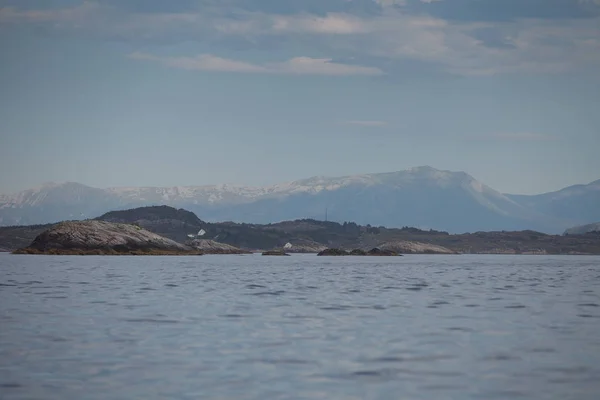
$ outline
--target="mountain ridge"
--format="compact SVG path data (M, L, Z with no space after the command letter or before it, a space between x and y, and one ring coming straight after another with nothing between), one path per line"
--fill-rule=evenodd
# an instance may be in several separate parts
M427 166L421 166L402 171L332 177L318 176L266 186L218 185L155 187L115 187L104 189L95 188L74 182L50 183L10 195L0 195L0 225L39 224L71 219L94 218L108 211L151 205L164 204L190 210L210 221L225 220L254 223L266 223L299 218L321 218L327 212L334 221L355 221L365 224L396 226L408 225L459 232L483 230L513 230L532 229L552 233L562 232L569 227L600 220L600 200L600 180L584 185L575 185L553 192L536 195L519 195L503 194L484 184L465 172L440 170Z

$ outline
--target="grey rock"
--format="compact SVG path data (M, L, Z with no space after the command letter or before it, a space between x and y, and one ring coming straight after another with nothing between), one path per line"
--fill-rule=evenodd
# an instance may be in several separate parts
M264 256L289 256L291 255L284 252L285 251L275 250L269 250L271 251L266 251L261 254Z
M74 221L60 223L43 232L36 237L29 247L17 251L17 253L62 254L135 254L161 255L174 254L201 254L200 252L189 247L153 233L134 225L114 223L92 220L94 221Z
M456 252L447 248L442 246L425 243L410 241L395 241L391 242L387 242L382 244L377 247L382 250L388 250L399 253L410 254L456 254Z
M201 251L205 254L250 254L251 252L223 243L217 242L213 240L203 239L195 239L186 242L186 245L193 248Z

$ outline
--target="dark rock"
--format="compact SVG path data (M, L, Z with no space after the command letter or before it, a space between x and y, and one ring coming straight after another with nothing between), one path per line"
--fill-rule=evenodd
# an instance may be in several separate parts
M344 250L340 249L333 248L331 249L327 249L322 251L317 254L319 256L345 256L349 254L349 253Z
M353 249L349 254L349 255L354 256L366 256L367 254L367 252L361 249Z
M374 248L370 250L367 253L368 256L396 256L400 255L396 252L391 250L384 249Z
M285 251L277 250L272 250L270 251L266 251L261 254L264 256L289 256L291 255L284 252Z

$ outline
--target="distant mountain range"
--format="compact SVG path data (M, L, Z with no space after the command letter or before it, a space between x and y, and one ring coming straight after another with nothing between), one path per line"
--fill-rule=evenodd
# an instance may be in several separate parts
M40 224L72 219L94 218L108 211L163 204L190 210L206 221L230 221L254 223L267 223L304 218L325 219L341 222L350 221L365 225L396 227L409 226L447 231L453 233L500 230L535 230L548 233L561 233L568 228L600 220L600 180L584 185L571 186L556 192L530 196L503 194L483 184L464 172L441 171L430 167L418 167L403 171L387 173L358 175L334 178L318 177L264 187L251 187L227 185L195 186L161 188L157 187L135 187L100 189L76 183L50 184L11 195L0 195L0 226Z

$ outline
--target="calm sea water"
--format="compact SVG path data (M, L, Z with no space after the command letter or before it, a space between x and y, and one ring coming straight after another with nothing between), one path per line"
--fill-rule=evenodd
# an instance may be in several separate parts
M599 399L600 395L600 257L491 256L408 256L396 258L324 258L306 254L289 257L235 256L171 257L80 257L0 255L0 399L372 399Z

